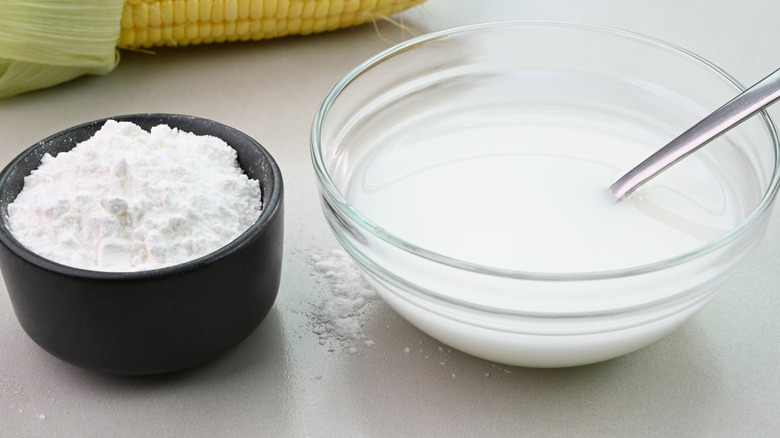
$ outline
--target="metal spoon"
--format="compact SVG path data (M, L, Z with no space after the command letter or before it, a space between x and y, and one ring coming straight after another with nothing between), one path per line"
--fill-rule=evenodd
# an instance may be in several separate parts
M780 99L780 68L737 96L727 103L703 119L629 171L610 186L610 190L618 200L624 199L640 186L664 170L724 133L736 126L756 113Z

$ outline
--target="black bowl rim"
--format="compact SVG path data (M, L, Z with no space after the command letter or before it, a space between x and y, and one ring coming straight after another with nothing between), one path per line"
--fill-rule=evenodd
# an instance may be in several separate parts
M128 121L154 117L160 119L160 124L169 124L175 128L177 121L187 120L197 122L210 129L218 128L246 140L248 144L258 149L268 162L268 168L274 182L268 201L264 202L262 211L255 223L233 240L219 249L198 258L178 264L155 269L132 271L101 271L79 268L62 264L41 256L28 249L13 236L4 219L0 219L0 241L8 247L12 252L26 261L45 270L56 272L66 276L108 281L115 280L140 280L175 275L200 268L224 257L247 244L254 236L261 234L280 208L283 192L283 181L280 169L274 158L262 145L249 135L232 127L210 119L195 116L171 113L133 113L98 119L76 125L50 135L27 148L10 161L0 173L0 188L5 185L11 171L49 141L65 134L91 127L101 127L107 120ZM222 139L221 135L212 134L207 134Z

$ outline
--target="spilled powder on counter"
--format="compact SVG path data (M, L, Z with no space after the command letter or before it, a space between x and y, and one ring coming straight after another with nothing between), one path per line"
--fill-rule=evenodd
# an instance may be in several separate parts
M104 271L135 271L160 268L186 262L215 251L236 238L256 221L262 209L259 182L248 178L238 164L236 151L222 140L212 136L200 136L163 125L155 126L148 132L133 123L108 120L93 137L67 152L44 156L40 166L25 178L24 188L8 208L9 225L14 235L25 247L42 256L60 263L79 268Z
M322 303L315 312L315 333L319 335L321 343L331 340L342 342L357 340L363 340L363 345L369 347L374 345L373 341L365 339L363 332L363 326L367 319L370 312L379 299L374 289L367 283L350 257L343 248L336 248L324 255L316 254L310 254L309 262L313 267L316 275L329 286ZM352 345L348 351L355 353L357 349Z
M33 386L28 384L27 387L21 383L9 377L0 377L0 419L7 415L7 413L11 413L24 417L30 417L40 420L46 420L52 410L59 412L63 412L62 408L64 404L55 397L60 395L60 390L56 387L51 388L38 384ZM67 409L63 413L68 414Z

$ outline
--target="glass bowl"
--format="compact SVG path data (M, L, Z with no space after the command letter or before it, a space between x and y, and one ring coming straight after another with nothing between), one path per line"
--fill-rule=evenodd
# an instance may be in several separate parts
M616 203L607 188L623 173L743 89L736 80L711 63L683 49L649 37L597 26L542 22L507 22L475 25L435 33L407 41L372 58L350 72L329 92L316 116L311 135L311 151L325 217L335 235L385 301L419 329L453 348L498 363L535 367L575 366L610 359L647 346L673 331L703 307L744 262L764 234L778 185L778 138L768 114L757 115L656 178L626 200Z

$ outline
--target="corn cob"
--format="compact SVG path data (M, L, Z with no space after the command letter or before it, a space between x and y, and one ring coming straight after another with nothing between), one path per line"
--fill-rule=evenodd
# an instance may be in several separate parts
M172 46L215 42L256 40L287 35L316 33L360 24L381 19L422 3L426 0L67 0L0 0L0 99L37 89L53 86L85 74L108 74L119 63L118 48L147 48L166 45Z
M121 48L148 48L156 46L180 46L216 42L258 40L296 34L304 35L358 25L373 20L384 18L424 2L426 0L125 0L121 23L120 37L117 45Z

